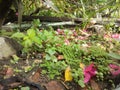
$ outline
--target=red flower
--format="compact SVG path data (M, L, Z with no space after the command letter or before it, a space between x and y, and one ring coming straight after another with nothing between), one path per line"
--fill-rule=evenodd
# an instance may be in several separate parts
M120 73L120 66L114 64L110 64L109 67L110 67L110 71L113 76L119 75Z
M93 63L89 65L90 66L85 67L84 72L84 83L88 83L91 78L96 75L96 69Z

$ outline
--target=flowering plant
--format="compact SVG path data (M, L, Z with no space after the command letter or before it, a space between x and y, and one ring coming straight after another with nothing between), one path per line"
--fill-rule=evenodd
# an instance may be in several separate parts
M120 66L114 64L110 64L109 66L111 74L114 76L119 75L120 73Z
M96 74L97 73L94 63L90 64L89 66L85 67L84 72L84 77L85 75L84 79L84 83L88 83L92 77L94 77Z

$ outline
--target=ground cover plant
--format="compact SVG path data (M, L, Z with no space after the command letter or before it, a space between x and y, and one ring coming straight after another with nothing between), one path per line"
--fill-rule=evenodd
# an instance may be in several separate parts
M42 60L39 66L42 70L42 75L47 75L50 80L53 79L57 79L69 83L74 82L83 88L87 86L90 90L93 88L89 85L91 80L95 80L97 82L104 82L108 79L107 83L110 83L112 89L113 88L115 87L114 83L109 76L111 77L115 77L119 75L120 73L120 67L118 62L120 58L118 54L119 50L119 45L120 45L118 40L115 39L119 37L117 37L112 33L109 34L107 31L104 35L100 35L93 33L95 32L92 33L86 30L76 29L62 29L58 28L57 30L53 30L53 28L49 28L48 30L43 29L41 30L35 27L31 27L31 28L26 31L28 32L21 33L23 32L18 32L12 35L12 38L19 40L19 42L23 47L23 53L27 53L29 59L31 58L35 58L37 57L33 53L37 54L41 54L41 58ZM109 87L105 87L103 88L107 88ZM117 58L117 63L116 61Z
M1 29L0 36L7 36L17 41L23 48L19 55L13 55L10 60L6 61L1 61L0 66L0 90L3 86L9 88L10 86L14 90L31 90L30 85L34 87L41 88L41 85L45 87L49 90L50 86L48 85L50 81L55 80L60 82L66 90L106 90L112 90L116 88L120 82L120 50L120 36L119 19L117 23L116 18L119 18L120 14L119 5L120 0L57 0L21 0L24 7L23 13L23 17L28 15L29 16L52 16L52 18L61 17L67 17L72 19L70 20L78 19L78 20L82 18L82 23L76 22L75 23L76 26L65 28L67 27L61 26L55 27L43 26L51 23L55 24L53 21L45 23L38 20L33 20L30 27L24 30L8 30L7 32ZM13 19L19 16L16 10L19 9L13 6L10 9L14 11ZM111 18L107 23L102 23L106 17ZM15 81L15 83L10 84L10 81ZM98 28L102 26L104 29L102 30ZM96 20L94 24L91 19ZM111 20L115 17L115 21ZM91 27L95 26L95 30ZM10 17L9 12L8 19ZM24 22L27 23L29 22ZM19 77L16 76L21 76Z

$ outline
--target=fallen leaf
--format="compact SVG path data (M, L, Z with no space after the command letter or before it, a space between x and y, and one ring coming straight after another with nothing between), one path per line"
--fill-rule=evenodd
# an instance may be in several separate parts
M34 83L39 82L41 70L40 68L31 76L30 77L30 81L34 82L36 82Z
M91 78L90 82L92 90L101 90L99 86L95 81L96 80L92 80Z
M4 87L0 84L0 90L3 90Z
M82 63L80 63L80 68L84 69L85 67L86 66Z
M72 81L73 78L72 75L70 66L68 66L65 71L65 81Z
M45 85L46 89L47 90L65 90L65 88L60 82L56 81L51 81Z
M64 56L62 55L58 55L57 59L59 60L63 60L64 58Z
M0 69L0 75L6 75L7 68L4 67L1 71Z
M11 87L17 87L22 84L19 82L15 82L8 85Z
M65 44L66 45L70 45L70 41L67 39L64 40Z
M5 74L4 78L11 78L9 77L13 76L14 73L13 68L9 67L6 69L6 76Z

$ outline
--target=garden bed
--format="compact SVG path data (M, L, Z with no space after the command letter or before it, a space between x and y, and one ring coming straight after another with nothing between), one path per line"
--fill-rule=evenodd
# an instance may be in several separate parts
M18 32L14 33L11 37L18 41L23 47L22 53L17 56L18 55L14 55L8 60L1 60L0 67L0 88L4 90L3 88L18 88L18 90L24 88L22 89L27 88L26 90L30 90L30 88L34 88L31 90L41 90L45 90L45 88L48 90L57 90L56 87L59 90L104 90L102 89L112 90L118 86L120 82L119 83L120 75L120 64L119 66L120 60L120 55L119 57L120 51L119 49L120 47L119 39L120 35L117 33L111 33L107 31L102 32L103 30L100 31L92 30L88 28L83 30L79 29L75 29L71 28L67 29L61 29L53 30L53 28L49 28L48 30L40 29L36 28L36 25L32 25L34 26L32 27L25 32ZM50 89L51 86L55 86L55 87Z

